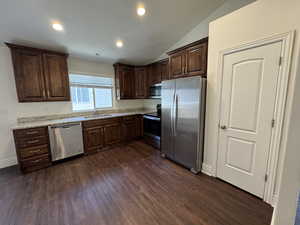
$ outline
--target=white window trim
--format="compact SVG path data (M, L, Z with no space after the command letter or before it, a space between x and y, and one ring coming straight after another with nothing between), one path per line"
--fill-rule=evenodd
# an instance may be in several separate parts
M93 88L93 95L94 109L90 109L76 110L73 109L73 105L72 106L72 111L75 112L95 112L103 110L109 110L114 108L114 80L112 76L104 75L103 74L89 73L74 71L69 71L69 76L70 74L79 75L93 76L97 77L110 78L112 79L112 85L110 86L105 86L87 85L83 85L70 82L69 81L70 89L72 88L70 87L80 87ZM111 107L97 108L96 109L95 98L95 88L102 88L111 89L112 93L111 97L112 99L112 105ZM70 102L73 104L72 101Z

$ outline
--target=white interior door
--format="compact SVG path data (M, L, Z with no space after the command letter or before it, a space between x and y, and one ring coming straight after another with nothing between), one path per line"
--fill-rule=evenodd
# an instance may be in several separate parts
M276 91L280 65L279 64L282 46L282 42L274 43L233 53L229 54L224 57L223 77L221 107L219 145L217 176L222 179L255 195L262 198L263 196L265 184L265 177L267 166L268 153L269 153L276 96Z

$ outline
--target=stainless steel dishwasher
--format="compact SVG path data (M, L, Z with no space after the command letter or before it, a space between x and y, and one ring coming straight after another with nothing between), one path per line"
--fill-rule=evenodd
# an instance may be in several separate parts
M69 123L50 126L48 127L49 131L50 144L52 156L52 161L55 161L67 158L73 156L81 154L84 152L82 132L82 127L80 122L76 123Z

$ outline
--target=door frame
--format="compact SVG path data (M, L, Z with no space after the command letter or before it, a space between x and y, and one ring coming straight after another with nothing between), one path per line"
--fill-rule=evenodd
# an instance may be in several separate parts
M266 38L241 45L221 51L219 55L219 62L217 74L219 74L220 78L217 82L218 86L218 112L217 151L214 168L212 168L212 175L218 178L218 158L220 149L219 144L220 131L219 127L221 115L221 103L223 79L224 60L224 56L234 53L278 42L282 42L281 59L281 65L279 69L279 75L278 79L274 112L275 126L272 132L269 153L268 152L267 169L266 174L268 177L265 187L263 198L264 201L274 206L276 205L278 196L275 192L276 181L281 178L279 176L281 173L282 167L279 163L285 156L285 140L282 139L287 133L287 126L284 126L284 122L286 122L290 115L291 109L291 104L287 104L289 87L290 73L292 54L295 31L291 31L286 33L276 35ZM278 164L281 168L277 168Z

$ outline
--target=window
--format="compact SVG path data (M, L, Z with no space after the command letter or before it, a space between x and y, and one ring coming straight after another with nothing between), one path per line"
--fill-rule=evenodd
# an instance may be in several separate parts
M106 108L112 108L112 78L101 77L97 76L93 76L74 74L69 74L71 91L72 106L74 111L84 111L101 109Z

